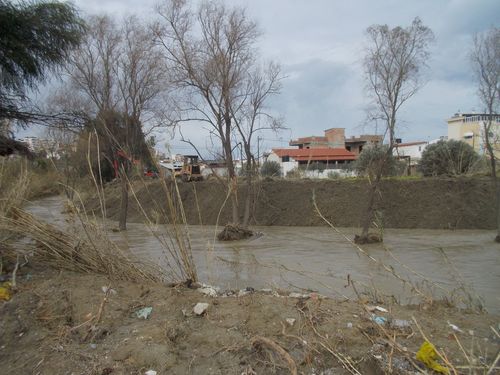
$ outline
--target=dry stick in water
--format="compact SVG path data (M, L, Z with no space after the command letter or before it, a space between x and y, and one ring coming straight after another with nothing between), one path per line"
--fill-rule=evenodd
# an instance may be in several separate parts
M400 275L391 267L386 265L386 264L369 254L362 248L353 241L342 232L322 214L317 205L315 197L315 193L313 190L313 195L312 199L314 208L316 212L324 222L328 225L337 233L341 235L344 239L358 250L362 254L367 257L374 262L379 265L386 271L400 281L405 285L410 284L413 290L419 295L426 300L432 300L432 298L424 293L415 285L404 278Z
M295 362L288 352L275 342L267 338L260 336L255 336L251 341L252 346L257 347L262 346L266 346L276 352L287 362L289 370L292 375L297 375L297 367Z

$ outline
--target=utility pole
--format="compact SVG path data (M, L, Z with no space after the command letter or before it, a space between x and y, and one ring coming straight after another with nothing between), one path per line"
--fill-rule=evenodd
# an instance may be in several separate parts
M259 169L260 167L260 140L262 139L259 135L257 138L257 163Z

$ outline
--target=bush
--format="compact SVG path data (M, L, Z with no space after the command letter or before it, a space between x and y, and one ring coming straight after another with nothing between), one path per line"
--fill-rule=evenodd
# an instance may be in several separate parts
M446 175L453 176L471 173L479 160L479 156L470 145L462 141L452 140L445 141L441 140L434 144L427 146L422 155L419 165L419 171L425 176L433 176Z
M294 168L286 173L286 177L292 179L299 179L304 178L305 173L303 173L305 172L297 167Z
M378 146L379 145L367 148L364 148L359 157L354 164L354 168L357 173L362 176L375 176L380 168L382 168L382 176L396 176L401 175L405 172L406 164L404 161L397 160L393 155L387 156L388 148L386 145Z
M277 177L281 175L281 168L278 162L272 161L265 161L262 165L260 170L260 174L265 177Z

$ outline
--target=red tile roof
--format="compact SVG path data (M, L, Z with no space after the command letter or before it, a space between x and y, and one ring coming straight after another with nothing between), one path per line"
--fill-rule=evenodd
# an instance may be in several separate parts
M334 160L355 160L357 155L345 149L341 148L312 148L310 149L275 149L271 150L278 156L281 157L285 156L289 156L298 161L312 161L325 160L329 161Z

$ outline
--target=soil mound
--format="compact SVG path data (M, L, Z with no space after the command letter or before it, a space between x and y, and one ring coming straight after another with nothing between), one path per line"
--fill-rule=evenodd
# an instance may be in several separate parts
M490 179L478 177L454 178L389 179L381 182L379 199L376 204L377 216L384 228L461 229L494 229L496 221L494 202L494 190ZM324 222L316 213L312 202L313 192L317 204L323 215L337 227L359 227L361 218L366 209L366 195L370 186L367 180L360 179L332 180L273 180L267 179L259 182L255 188L256 194L250 225L309 226L324 226ZM232 213L230 204L225 204L226 196L224 188L216 180L191 183L179 183L178 188L188 224L221 225L232 222ZM162 182L158 181L136 182L134 186L135 197L131 194L129 204L129 222L145 222L144 213L148 214L148 219L161 224L167 222L167 193L172 195L173 187L167 192ZM106 211L110 219L118 219L120 203L120 184L110 184L106 189ZM99 201L96 197L86 202L86 207L100 215ZM242 184L238 192L238 199L243 203L246 190Z

